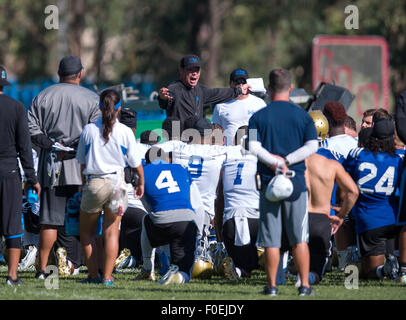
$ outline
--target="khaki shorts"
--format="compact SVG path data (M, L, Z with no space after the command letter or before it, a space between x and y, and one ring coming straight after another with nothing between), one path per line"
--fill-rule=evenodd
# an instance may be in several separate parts
M92 213L98 213L107 208L110 202L110 197L113 191L113 186L108 178L90 178L87 182L83 188L82 193L81 210L85 212ZM126 211L128 206L128 195L125 191L125 195L123 211Z

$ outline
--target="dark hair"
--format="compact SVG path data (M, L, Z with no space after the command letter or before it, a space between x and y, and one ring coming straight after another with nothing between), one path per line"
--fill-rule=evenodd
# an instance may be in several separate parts
M325 104L323 111L324 116L328 119L330 128L335 127L339 127L343 126L347 116L344 106L339 102L336 101L332 101Z
M347 117L344 122L344 124L346 127L355 131L357 131L356 125L356 121L350 116L347 116Z
M382 108L378 108L380 109L376 109L374 113L373 112L372 122L376 122L377 120L382 118L385 119L393 120L391 115L390 115L388 111Z
M100 102L102 106L101 110L102 112L102 123L103 137L108 144L110 132L112 132L115 121L118 114L117 110L115 109L115 105L120 102L120 96L118 92L112 89L107 89L101 93L100 98Z
M240 126L237 130L234 137L234 144L239 146L240 142L236 140L240 139L240 141L242 137L247 134L248 130L248 126L246 125L242 126Z
M146 130L148 131L143 131L140 136L140 143L151 145L157 144L160 140L160 138L157 133L151 130Z
M149 164L153 162L158 159L165 160L165 156L166 156L165 152L160 148L156 146L153 146L146 152L145 157L146 164Z
M76 80L80 72L78 73L65 76L60 76L60 82L68 81L72 80Z
M363 128L359 131L358 136L358 147L364 147L368 141L370 136L371 136L372 132L372 127L366 127L368 128Z
M367 110L363 112L363 117L372 116L373 116L374 112L375 114L376 109L374 109L370 108L372 109L367 109Z
M291 82L291 76L288 70L284 69L275 69L270 72L269 77L269 86L271 90L275 93L280 93L286 91L290 88Z

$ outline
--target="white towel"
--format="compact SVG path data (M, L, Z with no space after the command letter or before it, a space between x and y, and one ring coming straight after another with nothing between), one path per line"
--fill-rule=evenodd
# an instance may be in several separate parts
M235 246L244 246L249 244L251 240L250 237L249 227L248 223L248 219L245 217L236 217L235 215L234 219L235 223L235 243L234 241Z

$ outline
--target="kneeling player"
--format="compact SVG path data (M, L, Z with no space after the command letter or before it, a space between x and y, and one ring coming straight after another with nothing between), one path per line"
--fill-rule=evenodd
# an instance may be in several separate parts
M147 164L144 168L144 173L146 177L145 188L145 199L151 208L150 213L144 217L141 238L143 258L143 271L133 280L155 280L154 268L155 248L169 244L172 264L166 274L158 281L162 284L189 282L194 259L194 253L196 245L197 229L195 221L196 215L192 208L190 201L190 193L191 177L187 170L180 165L170 163L169 155L159 148L153 147L146 153L146 160Z
M237 140L238 135L243 136L239 132L247 132L247 125L238 129L235 139L235 146L229 147L226 155L226 159L222 167L222 174L217 195L216 220L222 218L222 238L229 256L223 260L223 265L225 276L230 280L238 280L241 276L248 277L251 275L251 271L258 268L258 257L256 243L258 230L259 212L259 193L256 187L255 181L255 177L257 169L257 157L242 149Z
M359 239L363 272L366 277L380 279L385 276L392 279L398 278L398 262L393 253L395 247L386 245L393 242L399 232L399 227L395 226L396 218L396 210L394 205L395 189L400 176L402 159L396 153L394 141L394 126L390 115L383 115L378 119L374 113L372 133L364 147L352 150L343 165L357 183L360 191L360 195L353 209L356 223L356 229Z

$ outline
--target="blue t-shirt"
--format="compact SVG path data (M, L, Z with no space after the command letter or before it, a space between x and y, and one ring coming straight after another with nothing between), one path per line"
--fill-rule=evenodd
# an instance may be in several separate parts
M397 211L395 199L395 189L400 177L402 165L402 159L397 155L390 155L386 153L377 153L376 156L370 151L360 148L356 148L351 151L343 164L344 167L352 177L359 189L360 193L356 203L353 208L352 213L354 215L356 224L356 232L359 233L390 225L395 224Z
M148 164L144 167L145 185L145 195L154 212L182 209L188 209L193 210L190 201L190 186L192 181L190 175L187 170L180 165L161 161Z
M284 157L303 146L308 140L317 140L317 133L312 119L306 111L300 107L290 102L284 101L274 101L264 108L258 111L250 118L248 130L257 129L257 136L252 136L250 130L248 133L250 139L256 139L261 143L263 148L274 154ZM306 189L304 174L306 169L305 162L303 161L289 166L290 171L294 169L297 179L305 192ZM262 185L266 186L270 180L274 176L274 172L263 163L258 160L258 171L261 175Z

